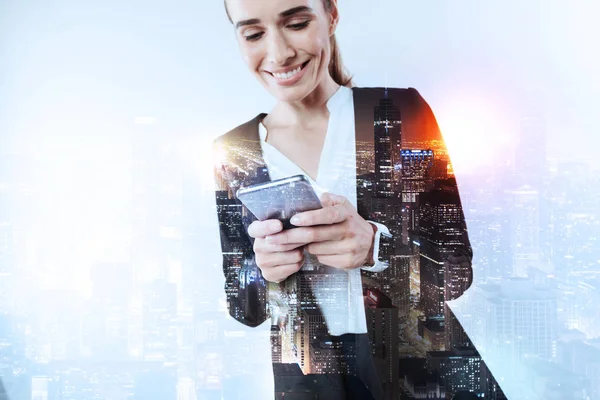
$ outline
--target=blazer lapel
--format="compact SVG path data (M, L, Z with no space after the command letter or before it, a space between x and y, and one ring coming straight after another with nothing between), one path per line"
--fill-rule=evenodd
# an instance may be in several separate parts
M243 156L246 166L248 170L240 185L245 187L260 183L266 182L271 180L264 158L260 141L259 128L259 123L267 114L262 112L242 126L241 135L237 139L245 142L242 147L248 151Z

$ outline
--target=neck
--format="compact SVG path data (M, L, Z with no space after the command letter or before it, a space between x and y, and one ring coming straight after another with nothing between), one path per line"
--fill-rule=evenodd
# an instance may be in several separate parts
M311 93L301 100L290 102L278 102L272 111L279 121L286 121L286 125L303 125L301 126L311 125L311 121L315 121L320 116L328 117L329 113L327 106L327 102L336 92L340 86L329 76L324 82L320 83Z

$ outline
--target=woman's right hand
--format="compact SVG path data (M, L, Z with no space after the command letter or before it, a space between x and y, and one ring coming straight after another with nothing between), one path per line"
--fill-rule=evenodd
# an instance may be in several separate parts
M289 276L298 271L302 268L304 261L304 243L296 243L279 245L277 244L270 244L265 238L282 231L283 227L281 221L274 219L262 221L255 221L251 223L248 229L248 234L255 239L253 248L255 255L255 260L262 273L263 277L268 281L278 283L283 281Z

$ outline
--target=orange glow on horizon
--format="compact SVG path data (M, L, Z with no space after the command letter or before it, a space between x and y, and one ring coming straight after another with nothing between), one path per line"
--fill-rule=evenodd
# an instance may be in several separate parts
M448 150L452 164L449 168L449 174L452 170L456 174L476 172L479 167L492 165L498 160L512 156L508 152L516 132L505 116L502 109L493 100L478 93L451 93L434 106L436 117Z

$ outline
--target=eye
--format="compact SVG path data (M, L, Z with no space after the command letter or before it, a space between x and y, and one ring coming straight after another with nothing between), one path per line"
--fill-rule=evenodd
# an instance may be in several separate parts
M306 21L299 23L292 24L286 25L290 28L294 30L300 30L305 28L306 27L307 27L310 22L310 20L306 20Z
M244 35L244 39L247 41L255 41L261 38L263 34L263 32L260 32L249 35Z

